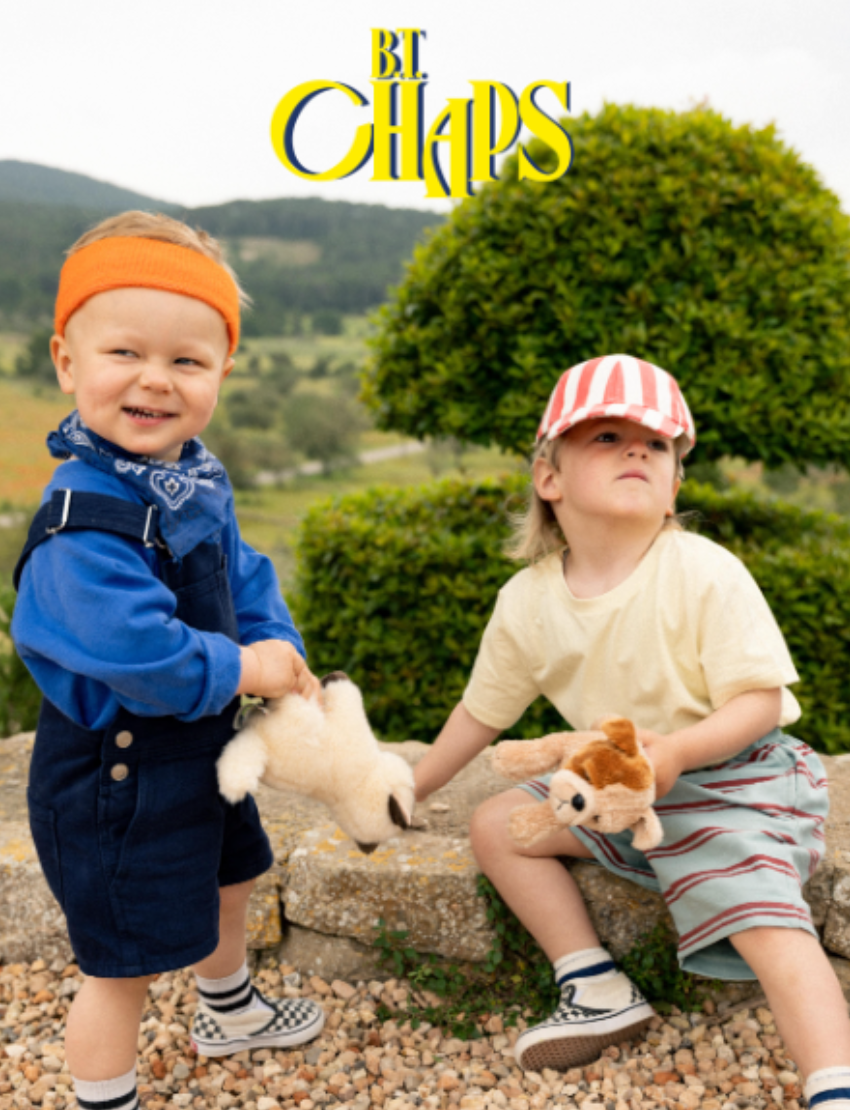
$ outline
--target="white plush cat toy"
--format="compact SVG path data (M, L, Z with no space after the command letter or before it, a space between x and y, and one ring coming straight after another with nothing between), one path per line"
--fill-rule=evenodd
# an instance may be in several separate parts
M217 764L220 793L229 801L236 804L261 783L277 789L291 788L326 805L341 829L369 854L380 843L410 826L414 803L413 770L401 756L381 750L367 720L360 690L343 672L334 672L322 678L323 698L306 699L295 693L268 702L250 713L246 726L227 744Z

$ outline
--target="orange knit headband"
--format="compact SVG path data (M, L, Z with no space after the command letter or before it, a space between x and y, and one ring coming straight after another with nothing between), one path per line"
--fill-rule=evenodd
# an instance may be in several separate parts
M121 287L143 287L160 289L196 298L208 304L222 315L227 325L230 341L229 353L233 354L238 344L240 325L239 295L236 283L224 268L213 260L193 249L154 239L121 236L97 240L71 255L62 266L55 310L55 332L62 337L68 319L87 300L96 294Z

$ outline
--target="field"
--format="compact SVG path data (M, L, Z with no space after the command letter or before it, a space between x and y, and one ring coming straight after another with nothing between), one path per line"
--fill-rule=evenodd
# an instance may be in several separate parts
M3 375L0 379L0 510L29 507L38 504L41 491L53 472L56 462L48 453L45 444L46 436L73 407L73 402L59 391L58 386L53 389L44 388L37 392L32 387Z

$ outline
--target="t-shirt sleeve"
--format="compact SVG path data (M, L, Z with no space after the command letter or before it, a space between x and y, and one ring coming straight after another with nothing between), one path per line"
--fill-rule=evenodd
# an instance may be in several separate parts
M783 635L757 583L742 562L724 550L705 589L699 626L699 654L712 706L717 709L736 696L750 690L784 687L799 680ZM783 690L782 725L800 717L799 707L790 692Z
M502 730L510 727L518 720L540 692L530 666L529 645L517 610L522 607L521 599L515 596L516 592L508 589L500 592L495 609L484 633L470 679L462 698L464 706L475 719L488 726Z

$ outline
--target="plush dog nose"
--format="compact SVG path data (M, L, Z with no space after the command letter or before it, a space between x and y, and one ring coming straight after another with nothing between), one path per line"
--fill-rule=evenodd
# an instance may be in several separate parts
M359 850L363 853L369 855L373 853L378 846L376 842L372 844L355 841Z
M586 804L584 797L580 794L575 794L570 803L573 809L580 813L585 808Z

